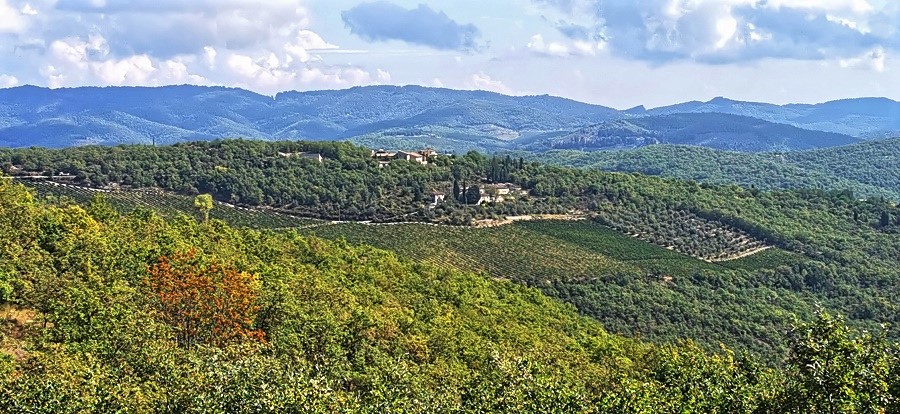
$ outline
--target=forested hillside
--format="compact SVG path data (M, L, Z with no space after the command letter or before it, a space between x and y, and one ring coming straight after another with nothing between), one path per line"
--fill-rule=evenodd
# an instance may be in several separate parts
M719 149L750 152L798 150L848 145L859 141L849 136L828 132L807 130L783 124L777 124L750 117L715 113L685 113L611 121L583 128L575 132L533 142L523 148L530 150L567 149L591 150L636 148L656 144L674 144L699 146Z
M237 138L272 140L346 140L373 148L418 148L428 146L443 152L492 151L520 149L633 147L653 142L702 145L717 148L756 151L776 149L796 149L842 145L860 138L883 137L900 132L898 103L887 99L864 99L837 101L814 105L769 105L717 99L706 103L692 102L648 111L640 109L622 111L551 96L509 96L483 91L465 91L415 86L372 86L333 91L287 92L268 97L238 88L183 86L156 87L90 87L51 89L28 86L0 89L0 147L65 147L89 144L169 144L188 141Z
M884 98L866 98L837 100L818 104L799 104L777 105L765 103L737 101L720 97L706 102L693 101L647 110L636 110L631 112L638 115L665 115L679 113L721 113L753 117L771 122L793 125L801 128L846 134L857 137L870 138L893 136L900 132L900 102Z
M203 222L185 216L171 221L143 208L122 216L99 198L84 208L69 204L43 205L20 185L0 184L0 411L6 412L576 412L669 413L692 412L891 412L898 409L898 361L893 346L877 335L852 332L839 319L821 311L814 323L796 326L782 366L772 369L724 350L707 355L689 342L655 346L605 333L600 324L530 288L473 274L405 261L383 251L283 233L235 229L215 220Z
M691 336L709 350L722 343L772 358L784 351L788 341L778 334L789 327L794 317L809 321L817 304L847 316L851 325L877 330L879 323L897 323L897 293L900 209L878 197L864 201L845 191L763 191L732 186L724 187L635 175L573 169L471 153L461 157L436 157L427 166L397 160L381 168L364 149L347 144L290 142L227 141L159 147L84 147L56 151L35 149L0 152L6 168L23 175L37 171L72 185L158 187L188 195L208 193L218 200L263 210L343 221L412 222L465 225L470 234L433 226L417 228L366 225L362 237L354 226L306 229L319 235L374 244L425 260L436 257L461 270L482 271L541 289L544 293L574 304L582 313L595 317L619 334L636 333L656 341ZM471 223L502 224L504 217L551 214L582 218L584 223L567 229L522 231L518 224L494 229L470 228ZM519 188L509 199L481 202L480 188L495 191L497 186ZM552 244L547 237L560 237L576 253L561 252L558 261L545 261ZM320 152L326 158L322 162L277 154L300 150ZM605 241L608 231L644 244ZM432 191L441 191L445 201L434 204ZM548 249L529 250L541 239ZM644 252L664 260L640 260ZM889 331L891 339L900 337L895 327ZM430 251L427 246L446 246L444 250ZM487 240L498 244L476 248Z
M544 154L510 153L530 159L561 165L624 172L638 172L650 175L658 175L713 184L733 184L761 189L813 188L827 190L849 190L861 197L884 197L896 200L900 199L900 179L896 166L900 164L900 139L895 138L833 148L796 152L751 154L685 146L659 145L650 146L631 151L552 151Z
M566 130L618 117L618 110L547 96L512 97L483 91L460 91L413 86L399 87L387 86L355 88L339 91L285 92L272 97L234 88L186 86L168 86L157 88L120 87L55 89L31 87L0 89L0 145L10 147L44 146L61 147L88 144L169 144L193 140L242 137L268 140L281 139L335 140L352 138L368 144L389 144L394 140L414 135L417 147L430 143L444 150L473 147L480 149L502 147L506 141L530 134L556 130Z

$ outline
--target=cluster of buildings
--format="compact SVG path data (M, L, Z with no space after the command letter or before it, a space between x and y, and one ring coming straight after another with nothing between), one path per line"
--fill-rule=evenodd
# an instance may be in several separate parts
M505 201L510 201L514 200L518 197L528 196L528 191L512 183L496 183L494 184L479 184L479 190L480 196L475 205L480 205L486 203L501 203ZM435 190L431 192L431 206L433 207L443 203L446 199L446 195L442 192Z
M515 199L516 197L528 195L528 191L512 183L498 183L494 184L484 184L479 187L481 197L477 203L477 204L488 203L501 203L509 199Z
M402 150L396 151L387 151L383 149L375 150L372 151L372 157L376 159L379 163L380 168L394 160L404 160L423 165L427 165L429 161L438 155L437 152L429 148L427 148L420 151L406 151Z
M323 162L324 158L321 154L317 153L303 152L294 152L290 153L278 152L279 155L286 158L292 158L296 157L300 158L307 159L321 163Z

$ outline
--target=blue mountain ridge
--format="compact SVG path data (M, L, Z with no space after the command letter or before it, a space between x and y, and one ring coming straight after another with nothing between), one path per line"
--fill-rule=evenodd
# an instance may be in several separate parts
M599 130L616 122L639 124L643 139L632 141L634 147L666 136L671 142L701 145L715 141L714 147L765 150L777 147L785 150L834 146L858 141L850 137L887 136L900 130L900 103L886 98L851 99L812 105L778 105L734 101L719 97L708 102L691 102L648 110L641 106L624 111L552 96L510 96L484 91L467 91L417 86L375 86L304 92L283 92L271 97L238 88L181 85L157 87L86 87L53 89L31 86L0 89L0 146L13 147L41 146L62 147L90 144L112 145L129 143L160 144L221 138L332 140L349 140L369 146L399 146L428 145L444 151L515 149L552 147L551 141L594 127ZM686 113L724 114L703 116L701 131L687 127L671 132L672 115ZM765 122L736 122L725 114L752 117ZM831 132L820 135L806 130Z

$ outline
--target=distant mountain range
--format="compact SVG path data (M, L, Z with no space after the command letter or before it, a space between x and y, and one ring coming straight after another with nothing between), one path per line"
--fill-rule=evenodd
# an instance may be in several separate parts
M592 150L641 147L656 144L679 144L748 152L756 152L778 150L801 150L853 144L861 141L851 136L829 132L807 130L784 124L774 123L751 117L718 113L675 113L675 114L615 120L587 127L572 133L543 139L524 146L524 149L538 150L559 149L569 149Z
M762 103L736 101L720 97L706 102L693 101L654 109L648 111L637 108L628 111L633 115L664 115L680 113L721 113L753 117L771 122L787 124L807 129L839 133L863 138L891 136L900 131L900 102L884 98L864 98L839 100L818 104L800 104L778 105Z
M529 149L535 152L557 148L597 149L638 147L656 143L688 144L745 151L791 150L837 146L857 142L862 138L889 136L900 131L900 103L888 99L874 98L844 100L815 105L776 105L733 101L720 98L705 103L691 102L648 110L641 107L623 111L551 96L516 97L481 91L463 91L413 86L373 86L334 91L286 92L272 97L234 88L189 86L143 87L92 87L55 89L26 86L0 90L0 146L15 147L35 146L60 147L90 144L112 145L125 143L168 144L184 141L239 137L270 140L348 140L371 147L408 148L430 146L442 151Z

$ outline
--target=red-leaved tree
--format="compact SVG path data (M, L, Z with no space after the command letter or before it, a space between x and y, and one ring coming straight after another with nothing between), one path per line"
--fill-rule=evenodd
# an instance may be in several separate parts
M150 275L147 284L155 296L157 309L163 321L175 328L177 342L185 347L200 344L223 346L231 342L246 340L264 341L264 332L253 328L255 318L259 308L257 303L258 291L258 279L253 275L239 271L216 260L203 261L198 258L195 249L175 254L170 257L160 257L157 263L149 268Z

